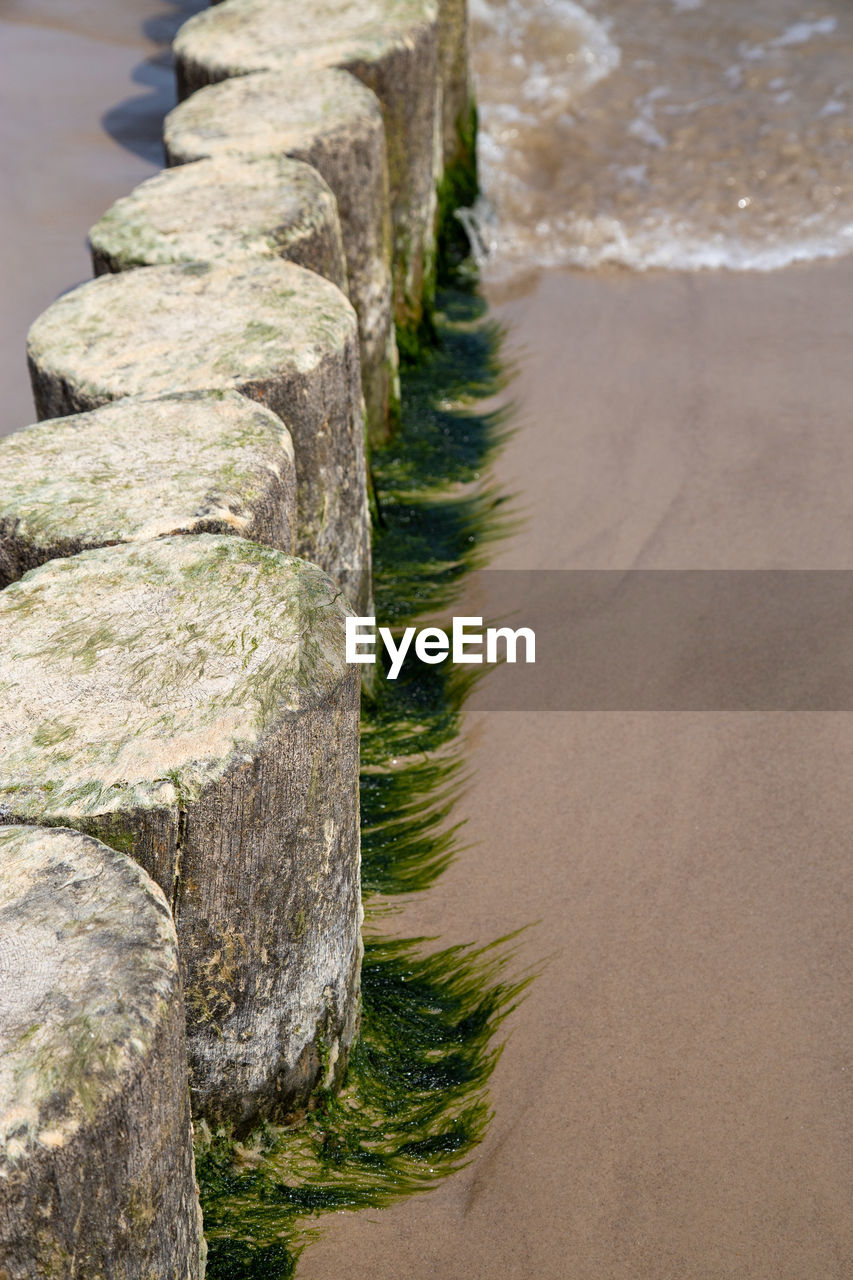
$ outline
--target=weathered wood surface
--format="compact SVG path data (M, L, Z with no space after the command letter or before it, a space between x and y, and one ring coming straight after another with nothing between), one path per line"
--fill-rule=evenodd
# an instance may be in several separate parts
M87 411L124 396L195 390L236 390L272 409L289 428L295 449L298 505L297 551L330 573L362 611L370 599L370 540L364 448L364 426L356 316L346 297L328 281L296 265L273 258L241 258L232 263L153 267L101 277L62 296L38 318L29 332L28 355L37 411L41 419Z
M293 70L335 67L350 71L376 93L383 109L388 153L395 268L395 319L403 328L416 329L425 303L429 306L434 286L436 189L442 166L441 93L438 66L438 18L435 0L324 0L307 6L303 0L230 0L191 18L180 30L173 45L180 98L186 97L204 85L258 71L276 71L285 83Z
M157 538L176 533L232 533L290 552L295 549L296 483L292 441L281 420L272 412L233 391L122 399L92 412L43 422L0 440L0 472L4 477L0 501L0 588L37 565L93 547Z
M467 123L472 101L468 52L468 0L438 0L439 68L442 91L442 123L444 162L446 166L460 159L459 128L461 122ZM218 4L223 0L211 0L211 5Z
M347 271L349 296L358 315L363 386L371 440L382 441L399 409L398 363L393 321L389 185L384 126L377 97L351 74L333 69L310 71L294 69L285 77L276 72L249 75L206 86L178 105L166 118L164 132L167 162L182 166L207 157L288 156L308 163L322 175L337 200Z
M358 783L359 668L345 663L344 622L347 611L337 588L318 568L240 538L204 534L101 549L42 565L0 594L0 822L60 824L83 830L132 855L162 888L175 913L186 995L192 1094L196 1113L244 1126L260 1115L284 1115L302 1106L324 1073L330 1083L343 1067L357 1023L360 951Z
M159 173L116 202L88 233L95 275L147 266L214 261L244 253L281 257L320 274L346 292L347 280L336 199L319 173L301 161L280 156L222 157Z
M472 93L469 74L468 41L468 0L438 0L439 22L439 65L442 93L442 133L444 165L450 166L459 161L470 161L460 137L468 129L472 103Z
M162 893L132 860L75 831L13 826L0 829L0 1278L11 1280L201 1280L205 1254L192 1153L183 1007L174 924Z

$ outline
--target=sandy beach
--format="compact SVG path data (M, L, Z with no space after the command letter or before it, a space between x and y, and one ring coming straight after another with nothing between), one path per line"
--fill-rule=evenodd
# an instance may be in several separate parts
M301 1280L322 1280L341 1271L370 1280L487 1280L721 1280L841 1280L851 1274L849 846L853 807L846 784L853 725L849 713L501 712L471 710L467 721L473 783L460 807L472 845L429 894L409 902L399 928L451 941L484 941L535 921L524 955L551 960L516 1015L493 1083L494 1123L470 1167L435 1192L376 1215L331 1217L299 1266ZM497 307L518 372L511 386L519 429L497 461L497 477L526 510L526 526L497 549L492 565L507 568L847 568L853 517L848 397L853 260L761 275L550 274L527 294Z
M35 421L25 354L26 335L30 324L59 294L92 277L92 269L85 234L111 203L162 167L162 118L174 103L174 79L167 48L179 23L203 5L192 0L132 0L112 7L95 0L5 0L0 6L0 169L0 214L3 303L0 313L0 376L4 391L0 413L0 437Z

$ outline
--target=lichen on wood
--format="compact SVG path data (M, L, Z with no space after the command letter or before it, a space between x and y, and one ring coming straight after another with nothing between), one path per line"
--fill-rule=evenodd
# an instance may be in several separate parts
M180 30L173 46L180 98L187 97L201 86L258 71L276 71L285 82L292 69L335 67L350 71L376 93L383 110L388 152L395 263L395 319L399 328L416 331L433 302L435 256L436 190L442 163L440 76L438 70L438 14L435 0L364 0L356 5L347 0L325 0L307 7L301 0L230 0L191 18Z
M232 533L291 552L295 549L296 481L292 441L278 416L235 392L200 392L124 399L88 413L42 422L0 440L0 466L5 480L0 502L0 588L47 560L99 546L157 538L178 533Z
M73 1280L149 1280L150 1276L202 1280L205 1252L193 1161L184 1039L184 1019L175 930L165 897L144 872L125 856L76 831L15 826L0 828L0 1276L5 1280Z
M167 163L180 167L205 158L291 157L308 163L320 173L337 200L348 279L348 293L358 316L363 386L371 441L382 442L397 419L399 407L398 361L394 334L391 269L391 233L388 168L382 112L375 94L348 72L333 69L307 70L293 69L286 74L261 72L205 86L179 105L165 118L164 133Z
M298 514L296 550L331 574L360 608L370 599L370 545L364 450L364 426L356 317L346 297L330 282L298 266L275 259L241 257L229 263L152 267L101 277L62 296L37 319L29 333L28 356L37 410L41 419L87 411L124 396L196 390L236 390L273 410L290 429L296 457Z
M317 272L346 292L347 282L336 199L321 175L305 163L282 156L231 156L208 159L177 170L164 170L115 203L89 232L95 275L147 266L212 261L245 253L280 257Z

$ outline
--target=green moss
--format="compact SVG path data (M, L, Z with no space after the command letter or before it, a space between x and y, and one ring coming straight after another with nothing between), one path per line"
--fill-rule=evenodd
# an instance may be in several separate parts
M209 1280L289 1280L318 1213L381 1206L432 1185L465 1163L489 1124L488 1082L500 1052L494 1036L528 981L518 975L511 939L482 948L454 947L435 951L427 939L390 939L377 929L384 919L374 899L429 887L459 849L458 831L452 824L453 804L464 773L457 739L462 709L473 679L446 665L413 667L392 683L377 669L363 704L361 784L363 879L366 919L361 1035L350 1058L345 1086L338 1096L323 1091L297 1131L265 1125L240 1144L224 1132L199 1131L197 1166L209 1246ZM482 302L471 292L455 291L440 296L435 346L402 377L402 427L395 440L372 451L377 509L375 537L376 614L401 626L427 609L445 606L505 520L498 495L477 487L482 471L505 432L501 416L477 411L476 398L499 388L498 331L484 319ZM325 1069L330 1063L326 1046L318 1045Z
M122 1050L121 1043L103 1039L98 1023L87 1011L66 1020L63 1029L63 1044L61 1053L57 1054L57 1045L51 1041L33 1054L28 1064L38 1082L40 1116L49 1114L56 1118L64 1117L71 1104L80 1108L87 1119L93 1121L103 1103L105 1081L112 1081L118 1073Z
M75 1265L75 1261L70 1252L59 1243L49 1227L40 1227L37 1233L37 1245L40 1274L44 1280L58 1280L67 1275ZM93 1276L91 1280L99 1280L98 1276Z
M436 345L437 334L433 312L425 305L421 313L420 320L416 323L407 324L397 323L394 328L401 370L408 366L418 365Z
M437 278L439 286L453 284L466 269L470 255L470 246L467 234L456 214L457 209L472 207L479 193L479 183L476 144L478 123L476 105L472 100L467 115L462 116L457 122L458 149L455 161L447 167L438 188Z
M446 167L437 189L436 250L433 261L426 264L423 283L423 313L418 325L398 324L396 328L397 345L402 366L418 366L428 359L430 352L441 342L442 318L436 316L436 309L446 304L448 288L460 291L469 290L477 275L470 256L470 243L463 224L456 215L458 209L472 207L479 193L476 143L478 126L476 106L472 99L467 113L457 121L458 146L455 160Z
M307 915L304 907L300 907L292 923L291 936L293 944L298 944L305 935L308 925Z
M78 660L80 667L83 671L89 671L97 665L101 650L116 648L117 636L113 629L105 625L92 632L84 622L68 627L63 638L67 653Z
M442 294L436 346L423 351L419 363L403 370L403 432L390 444L373 452L379 519L374 539L374 578L378 614L393 624L449 604L465 572L482 563L489 543L510 528L511 518L506 497L480 481L489 457L506 436L506 415L500 411L481 411L475 399L495 394L502 382L496 355L501 336L498 328L483 318L481 301L473 294L458 291Z
M76 728L58 721L46 721L41 723L33 735L33 742L35 746L44 747L56 745L74 736Z
M124 814L101 814L96 821L90 825L94 828L90 833L117 851L131 857L136 857L136 839L133 829L128 824Z
M470 290L456 290L439 295L438 342L417 367L406 369L402 381L404 427L401 436L373 453L380 518L374 537L374 580L377 615L395 628L451 604L468 570L481 563L492 540L506 531L511 523L503 497L481 483L482 472L507 431L504 414L478 410L477 399L496 394L503 381L498 357L501 332L485 318L483 301ZM451 859L458 835L448 820L464 772L456 743L464 701L479 672L446 664L430 667L410 663L395 682L375 678L365 702L362 733L362 877L365 893L395 894L428 887Z
M244 333L247 343L272 342L280 339L280 329L274 325L263 321L251 321L246 325Z

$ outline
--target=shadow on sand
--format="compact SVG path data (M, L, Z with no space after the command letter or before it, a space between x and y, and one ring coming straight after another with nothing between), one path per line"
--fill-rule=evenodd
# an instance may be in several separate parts
M163 164L162 129L163 119L176 103L175 88L171 54L171 43L179 27L194 14L207 7L206 0L164 0L168 10L146 19L141 25L142 34L161 49L137 65L132 74L132 82L144 87L144 92L129 97L109 109L101 118L102 127L119 145L150 163L159 166Z

